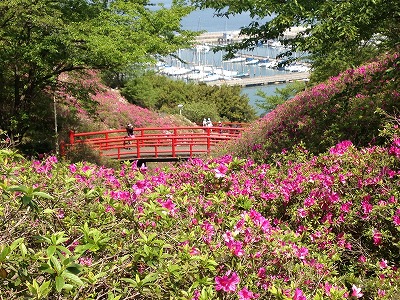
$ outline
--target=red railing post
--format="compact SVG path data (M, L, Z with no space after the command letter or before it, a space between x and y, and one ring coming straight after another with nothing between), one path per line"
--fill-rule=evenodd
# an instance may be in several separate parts
M70 144L74 144L75 140L74 142L74 136L75 132L72 130L70 130L69 133Z
M137 158L140 158L140 146L139 139L136 139L136 148L137 152L136 150L137 154Z
M209 154L211 150L211 128L207 128L207 153Z
M175 127L174 130L172 140L172 157L175 158L176 156L176 152L177 136L177 130Z
M65 148L65 142L63 141L61 141L59 146L59 150L61 157L65 157L66 153Z
M190 156L192 159L193 155L193 143L190 143Z

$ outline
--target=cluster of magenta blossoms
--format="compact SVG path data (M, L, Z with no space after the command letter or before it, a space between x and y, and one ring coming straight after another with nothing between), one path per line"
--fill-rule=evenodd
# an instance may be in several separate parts
M374 61L354 69L350 69L324 82L305 90L267 114L257 122L251 125L244 134L246 138L234 141L225 151L221 150L221 153L233 152L244 157L250 156L253 160L265 162L266 157L274 153L278 153L285 148L290 148L301 142L311 153L320 153L333 146L339 141L350 140L357 146L382 145L386 141L379 136L379 132L383 127L387 119L387 115L397 115L400 108L400 95L398 88L400 81L400 54L397 52L389 54L385 54Z
M182 120L173 116L163 115L154 111L131 104L121 95L119 90L109 88L102 83L98 72L92 71L86 71L84 75L79 76L76 78L65 75L60 76L60 81L65 83L60 85L58 92L58 97L64 101L64 106L59 112L62 116L67 117L73 110L81 122L92 130L98 129L118 129L125 128L126 124L130 123L137 127L169 127L182 126ZM94 115L89 113L89 109L80 101L69 93L67 88L63 87L69 82L81 85L90 92L89 98L95 103Z
M314 156L302 149L282 154L271 164L257 164L250 160L237 159L229 155L209 160L194 159L182 164L149 171L144 167L138 169L135 164L122 164L118 170L101 167L86 163L70 164L50 157L42 161L25 161L1 151L1 217L9 221L1 223L2 236L0 254L7 249L7 255L0 255L0 293L10 299L33 297L38 290L48 299L96 299L104 297L146 299L284 299L288 300L329 299L397 299L400 294L400 271L399 144L397 138L387 147L374 147L357 150L350 141L341 142L323 154Z

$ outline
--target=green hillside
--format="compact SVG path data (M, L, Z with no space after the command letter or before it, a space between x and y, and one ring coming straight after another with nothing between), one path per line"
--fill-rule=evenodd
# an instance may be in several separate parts
M267 160L270 154L278 153L285 149L289 149L301 142L311 153L320 153L339 142L345 140L351 140L356 147L363 147L371 145L383 145L385 138L378 136L386 121L386 115L398 115L400 110L400 61L398 53L386 54L367 64L355 69L350 69L301 93L269 113L258 122L254 123L245 134L244 138L225 150L243 157L250 157L262 161Z

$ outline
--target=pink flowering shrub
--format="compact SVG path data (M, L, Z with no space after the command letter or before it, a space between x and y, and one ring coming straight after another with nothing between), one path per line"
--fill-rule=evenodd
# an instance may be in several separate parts
M272 164L256 164L252 159L239 159L228 155L209 160L195 159L181 165L166 166L150 171L145 168L138 169L135 164L123 163L120 168L112 169L85 163L60 162L53 156L38 162L23 160L9 151L0 151L0 231L0 295L7 299L35 298L40 299L282 299L296 300L317 299L400 299L400 229L399 180L400 174L397 139L393 137L393 143L385 147L376 146L358 149L349 141L339 143L320 155L313 155L302 147L276 155Z
M117 90L106 87L100 80L99 75L94 71L87 71L83 74L78 74L72 78L64 75L60 77L60 87L58 92L60 100L60 115L71 120L65 124L63 129L66 131L73 129L92 131L124 128L126 124L131 123L136 127L164 127L183 126L188 125L187 122L176 116L170 115L164 115L154 111L130 104ZM70 82L83 88L88 90L90 94L81 97L87 101L85 103L79 96L72 96L73 92L68 89ZM77 120L72 122L73 117ZM87 103L91 104L90 108Z
M400 74L400 58L398 53L388 54L364 66L346 71L297 95L268 114L258 122L251 125L241 140L235 141L225 149L221 149L221 153L235 153L245 157L249 155L256 160L264 161L271 153L278 153L285 149L289 149L301 142L311 153L322 153L340 141L349 140L357 147L373 145L383 145L386 140L378 134L385 124L385 115L395 115L400 109L400 94L398 90Z

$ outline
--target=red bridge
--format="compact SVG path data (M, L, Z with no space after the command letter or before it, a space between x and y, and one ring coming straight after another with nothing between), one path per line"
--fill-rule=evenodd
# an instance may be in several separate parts
M242 123L225 123L221 126L217 127L166 127L160 128L154 127L134 129L134 137L128 137L125 129L92 132L78 133L70 130L69 143L62 146L61 153L65 153L66 150L71 151L82 145L88 145L101 156L119 160L163 161L171 161L190 158L197 156L209 154L210 152L218 143L240 137L244 128Z

